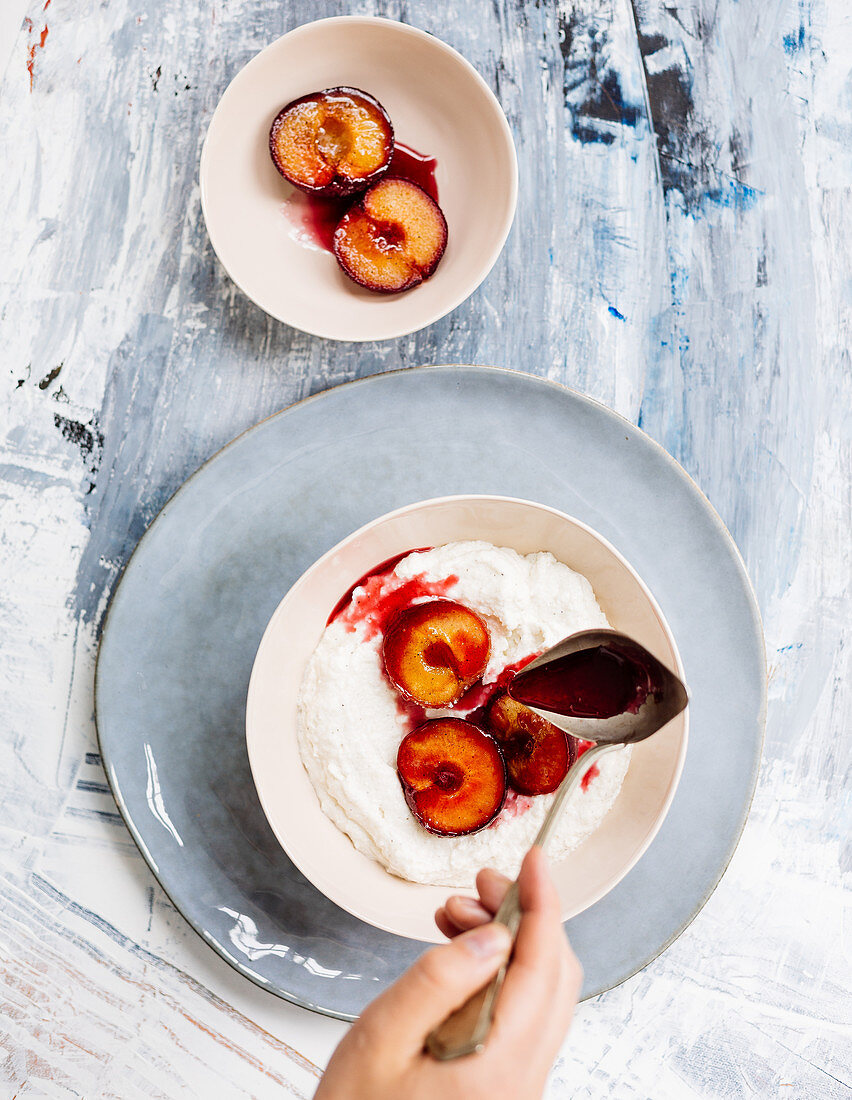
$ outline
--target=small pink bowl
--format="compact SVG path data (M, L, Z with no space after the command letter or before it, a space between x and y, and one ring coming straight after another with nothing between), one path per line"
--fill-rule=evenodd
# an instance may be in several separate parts
M227 87L211 120L202 153L200 171L201 203L211 242L226 271L241 290L267 313L295 328L329 339L362 341L396 338L426 327L460 305L484 280L501 252L513 220L517 198L518 171L514 145L505 115L487 83L461 55L432 35L397 21L368 17L338 17L308 23L279 38L250 61ZM450 229L447 248L434 275L420 286L402 294L382 295L363 289L345 277L331 253L306 246L287 209L294 192L274 168L268 150L269 127L280 109L298 96L332 86L353 86L374 95L389 113L398 140L437 160L439 199Z

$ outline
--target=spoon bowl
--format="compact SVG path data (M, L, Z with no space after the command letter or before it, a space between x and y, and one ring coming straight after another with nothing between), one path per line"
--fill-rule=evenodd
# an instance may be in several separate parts
M681 680L646 649L628 636L610 629L584 630L569 636L539 656L516 675L509 688L509 694L548 721L572 736L600 744L624 745L639 742L654 734L686 707L689 696ZM559 679L574 682L580 677L596 679L594 697L584 696L586 714L578 713L578 706L569 707L574 713L552 708L559 702ZM592 704L596 704L597 714L591 715ZM627 707L617 705L625 698ZM569 702L563 689L563 701Z

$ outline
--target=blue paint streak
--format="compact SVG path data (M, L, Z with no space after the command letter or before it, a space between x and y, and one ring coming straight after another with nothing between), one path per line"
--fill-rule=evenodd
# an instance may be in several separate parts
M788 34L783 37L783 44L785 52L789 55L792 56L800 50L804 48L806 32L804 25L800 25L797 34Z
M752 209L762 195L760 191L736 180L730 180L726 187L706 191L703 197L716 205L731 208L739 212L743 212Z
M614 306L610 305L608 308L608 312L613 316L624 323L626 320L625 316Z

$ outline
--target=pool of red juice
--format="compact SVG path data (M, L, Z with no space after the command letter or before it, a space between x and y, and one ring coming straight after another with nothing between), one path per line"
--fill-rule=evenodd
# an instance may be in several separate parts
M306 245L332 252L334 232L340 220L358 196L351 196L344 198L325 198L295 190L283 205L284 213L299 232L301 238ZM419 185L437 202L438 192L436 178L437 160L401 143L397 143L386 175L407 179Z

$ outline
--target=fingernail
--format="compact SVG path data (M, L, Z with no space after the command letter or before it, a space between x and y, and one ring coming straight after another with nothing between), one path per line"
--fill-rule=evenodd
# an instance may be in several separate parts
M477 958L489 958L506 952L509 946L507 928L492 922L462 936L461 940L468 951Z
M475 899L468 896L455 896L453 900L456 905L472 914L479 914L484 911L484 907Z

